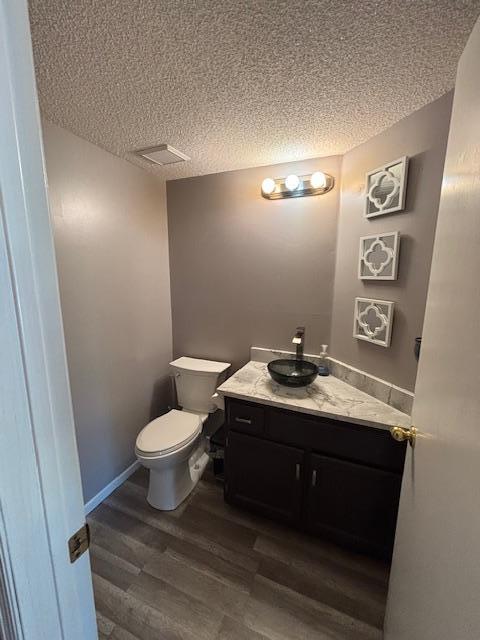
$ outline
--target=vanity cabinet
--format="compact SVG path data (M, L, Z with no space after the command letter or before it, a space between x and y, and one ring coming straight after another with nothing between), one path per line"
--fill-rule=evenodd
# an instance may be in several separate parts
M232 504L249 509L317 535L325 537L350 548L380 557L390 557L393 545L406 446L391 439L388 430L357 425L238 400L226 397L225 500Z
M347 546L380 556L388 556L394 539L401 482L400 474L326 456L311 454L306 514L308 530L335 540Z
M302 450L232 431L228 436L227 456L229 500L240 506L253 509L278 520L292 524L297 523L301 517L302 485L302 471L304 467L305 454Z

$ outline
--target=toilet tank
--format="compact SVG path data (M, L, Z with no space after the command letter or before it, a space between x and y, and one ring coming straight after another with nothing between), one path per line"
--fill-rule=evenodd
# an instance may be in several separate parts
M219 362L187 357L181 357L171 362L170 366L174 376L178 403L184 410L205 413L211 413L217 409L211 399L216 389L226 378L230 363Z

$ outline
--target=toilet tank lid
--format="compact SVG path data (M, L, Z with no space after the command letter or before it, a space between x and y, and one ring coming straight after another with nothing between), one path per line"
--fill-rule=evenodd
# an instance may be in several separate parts
M183 356L169 363L171 366L182 370L208 374L220 374L229 368L232 364L228 363L194 358Z

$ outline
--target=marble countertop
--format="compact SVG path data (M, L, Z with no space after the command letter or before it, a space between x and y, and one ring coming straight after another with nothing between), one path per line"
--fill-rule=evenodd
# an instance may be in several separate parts
M289 388L274 382L270 377L265 362L250 361L222 384L216 391L221 395L304 413L346 421L363 425L386 429L395 425L411 427L411 417L331 375L326 377L320 376L308 387L299 389Z

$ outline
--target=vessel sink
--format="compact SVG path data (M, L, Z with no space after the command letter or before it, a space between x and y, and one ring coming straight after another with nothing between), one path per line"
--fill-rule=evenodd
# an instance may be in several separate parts
M307 360L285 359L272 360L267 366L269 373L273 380L280 384L291 387L304 387L312 383L315 379L318 373L318 369L317 365Z

